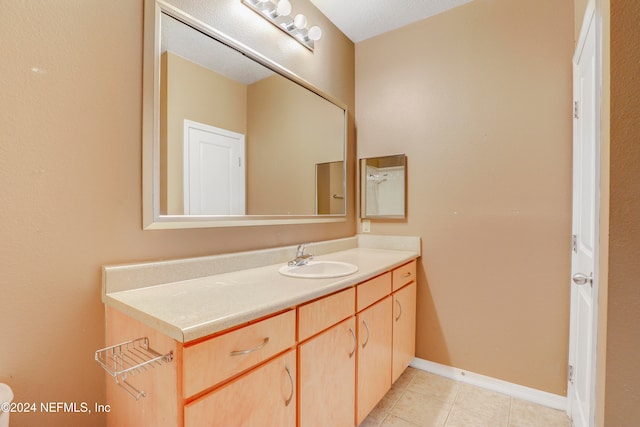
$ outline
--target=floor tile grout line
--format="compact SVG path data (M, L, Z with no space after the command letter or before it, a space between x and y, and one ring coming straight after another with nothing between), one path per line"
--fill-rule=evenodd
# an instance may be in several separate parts
M389 416L393 416L402 420L406 423L417 427L421 427L413 422L405 418L400 415L396 415L392 414L393 410L398 402L399 403L402 398L408 390L409 386L416 376L414 375L404 388L403 386L402 393L401 391L400 396L389 409L380 425L381 427L384 423L384 419L385 421Z
M399 391L398 396L392 403L388 409L386 410L384 415L380 421L378 427L382 426L387 418L392 415L393 408L395 407L405 393L407 389L416 376L415 372L407 383L401 387ZM406 422L407 420L402 419Z
M378 427L381 427L390 414L391 413L387 411L378 424Z
M457 384L456 389L455 397L453 398L444 421L443 426L444 427L446 427L447 423L448 422L454 407L457 402L460 392L460 388Z

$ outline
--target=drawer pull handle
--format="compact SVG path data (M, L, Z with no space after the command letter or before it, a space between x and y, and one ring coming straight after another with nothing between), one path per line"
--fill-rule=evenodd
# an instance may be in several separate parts
M357 340L356 335L353 329L354 328L349 327L349 332L351 332L353 339L353 349L349 354L349 358L351 358L354 354L356 350L357 346Z
M231 351L230 354L232 356L236 356L245 355L253 352L259 350L265 346L266 346L269 341L269 337L265 337L262 343L255 347L247 350L237 351Z
M288 366L285 365L285 369L289 377L291 384L291 391L290 395L285 401L285 406L287 406L291 403L294 393L295 387L293 379L292 374Z
M410 271L408 272L407 272L403 274L402 273L402 278L407 278L411 276L412 275Z
M362 348L365 348L369 340L370 336L370 331L368 326L365 320L364 319L362 323L363 323L367 332L367 337L365 341L362 345Z
M395 301L397 304L399 308L399 313L397 317L395 317L395 321L397 322L400 318L402 314L402 307L400 302L396 297Z

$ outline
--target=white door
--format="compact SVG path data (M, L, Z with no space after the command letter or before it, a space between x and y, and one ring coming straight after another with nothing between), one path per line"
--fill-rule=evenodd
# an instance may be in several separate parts
M573 237L571 283L571 305L568 396L570 413L574 427L594 426L597 299L597 274L598 210L599 144L598 108L599 102L597 61L596 54L596 32L594 14L594 10L591 6L587 11L588 15L584 22L580 40L574 58L574 109L573 176Z
M196 215L245 215L245 174L244 135L191 121L185 119L184 130L184 196L185 214Z

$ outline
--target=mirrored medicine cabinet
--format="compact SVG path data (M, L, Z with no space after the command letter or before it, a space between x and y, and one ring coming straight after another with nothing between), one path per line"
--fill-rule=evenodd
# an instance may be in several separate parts
M406 215L406 158L404 154L360 159L360 217L364 219L404 219Z

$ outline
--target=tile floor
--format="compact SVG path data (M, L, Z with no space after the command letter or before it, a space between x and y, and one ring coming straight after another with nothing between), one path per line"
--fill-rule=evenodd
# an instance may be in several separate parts
M571 427L571 422L564 412L510 397L505 395L462 383L409 367L396 382L391 389L363 422L359 427L543 427Z

